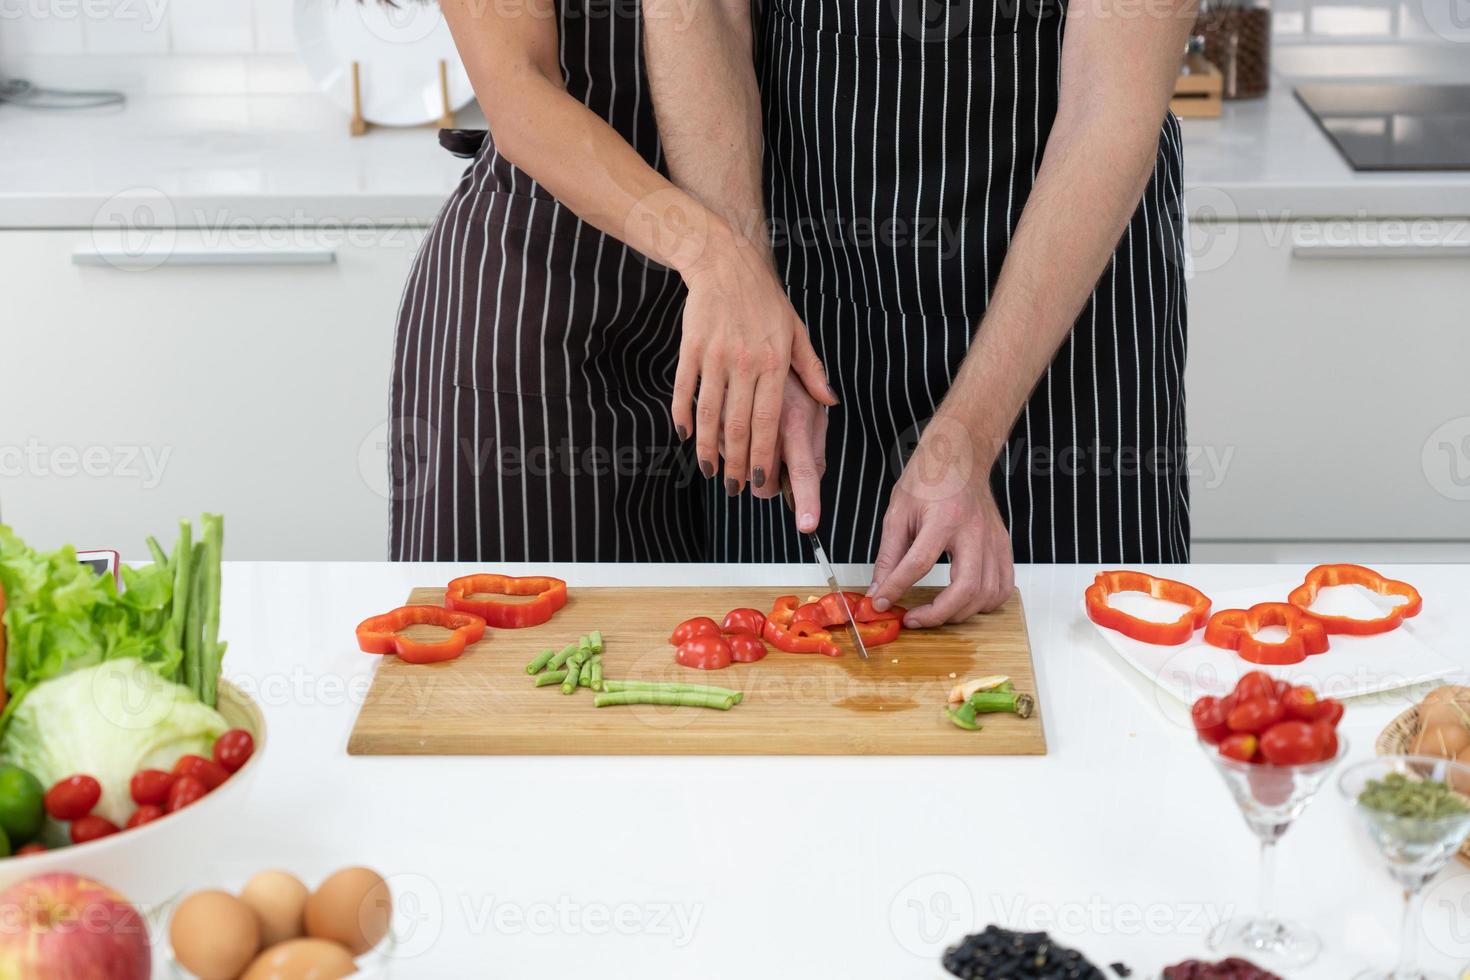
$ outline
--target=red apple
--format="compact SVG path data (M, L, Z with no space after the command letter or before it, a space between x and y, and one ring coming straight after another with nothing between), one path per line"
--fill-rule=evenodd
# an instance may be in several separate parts
M0 980L148 980L151 972L151 950L146 923L140 913L125 898L103 884L64 871L36 876L14 885L0 893Z

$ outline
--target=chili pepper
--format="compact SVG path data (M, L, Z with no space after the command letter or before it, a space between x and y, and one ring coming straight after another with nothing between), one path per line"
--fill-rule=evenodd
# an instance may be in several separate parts
M445 604L447 608L471 613L480 617L490 626L513 629L544 624L567 603L567 586L565 581L547 576L518 577L495 574L475 574L453 579L447 586ZM519 602L470 598L484 594L515 597L534 596L529 601Z
M459 657L468 645L478 642L483 636L486 628L485 620L476 615L435 606L411 605L363 621L355 630L360 649L373 654L395 654L405 661L418 664L445 661ZM401 631L412 625L432 625L451 630L451 635L439 641L421 641L402 635Z
M1288 603L1266 602L1243 609L1221 610L1210 617L1204 632L1204 641L1219 648L1235 650L1241 658L1255 664L1282 665L1301 663L1307 656L1323 653L1328 649L1327 632L1321 623L1298 607ZM1258 640L1254 634L1269 626L1280 626L1287 630L1287 637L1278 643Z
M1115 570L1098 574L1084 594L1088 615L1095 623L1142 642L1163 645L1179 645L1189 640L1195 631L1206 624L1211 603L1209 598L1197 589L1184 583L1130 570ZM1111 606L1107 600L1112 594L1133 591L1143 592L1155 598L1180 604L1190 608L1174 622L1156 622L1142 619L1123 612Z
M790 653L819 653L823 655L835 657L841 655L841 649L833 640L832 633L819 629L809 622L795 623L789 629L781 626L773 619L768 616L764 632L764 638L778 649Z
M1370 635L1389 631L1400 625L1404 619L1416 616L1422 609L1422 596L1413 586L1405 582L1386 578L1373 569L1353 564L1318 565L1307 573L1304 582L1290 593L1287 601L1305 612L1324 627L1328 634ZM1310 607L1323 588L1340 585L1357 585L1383 596L1398 596L1406 599L1381 617L1370 619L1312 613Z

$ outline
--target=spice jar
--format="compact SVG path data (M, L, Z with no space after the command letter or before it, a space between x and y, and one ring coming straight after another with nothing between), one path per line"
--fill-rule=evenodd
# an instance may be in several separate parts
M1219 69L1223 77L1223 96L1226 100L1258 97L1266 93L1269 87L1271 12L1266 0L1202 0L1194 34L1203 39L1203 55Z

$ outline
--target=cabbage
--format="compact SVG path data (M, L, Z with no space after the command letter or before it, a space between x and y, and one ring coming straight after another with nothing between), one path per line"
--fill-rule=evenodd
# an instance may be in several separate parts
M125 657L67 673L36 685L14 712L0 748L0 759L28 770L47 788L68 775L88 774L100 781L103 796L95 812L121 826L133 809L128 785L132 775L142 768L169 769L181 754L192 753L209 757L215 739L229 727L216 710L202 704L190 689L161 677L156 671L137 658Z

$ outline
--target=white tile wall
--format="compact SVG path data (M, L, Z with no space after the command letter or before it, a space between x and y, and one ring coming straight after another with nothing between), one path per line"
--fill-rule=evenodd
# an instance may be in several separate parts
M27 0L0 4L0 56L107 54L111 55L153 55L284 54L293 52L292 0Z

